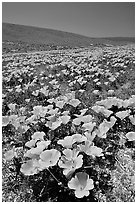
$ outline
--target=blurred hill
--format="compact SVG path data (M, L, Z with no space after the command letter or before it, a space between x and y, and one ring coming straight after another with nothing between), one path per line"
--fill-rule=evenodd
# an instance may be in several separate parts
M72 33L61 31L51 29L28 26L14 24L6 23L2 23L2 41L22 42L26 43L41 44L47 45L51 44L54 45L75 47L78 46L88 46L91 44L101 44L105 43L115 45L120 44L133 43L135 42L135 38L126 37L102 38L92 38Z

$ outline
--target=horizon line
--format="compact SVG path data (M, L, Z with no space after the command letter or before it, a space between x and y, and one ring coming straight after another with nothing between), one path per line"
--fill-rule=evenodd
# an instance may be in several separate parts
M3 23L16 25L23 26L32 27L36 28L47 29L57 31L69 33L73 34L78 35L89 38L95 38L93 39L100 38L104 38L102 39L111 38L135 38L135 36L113 36L99 37L92 37L77 33L75 33L63 30L58 30L53 28L45 27L40 27L36 25L21 24L19 24L8 22L3 22L2 20L2 25Z

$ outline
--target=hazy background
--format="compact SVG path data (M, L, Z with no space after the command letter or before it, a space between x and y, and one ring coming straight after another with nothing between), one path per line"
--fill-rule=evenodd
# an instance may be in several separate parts
M65 2L3 2L2 5L2 21L5 22L17 24L36 26L46 28L50 28L80 34L91 37L135 37L135 3L131 2L130 3L126 2Z

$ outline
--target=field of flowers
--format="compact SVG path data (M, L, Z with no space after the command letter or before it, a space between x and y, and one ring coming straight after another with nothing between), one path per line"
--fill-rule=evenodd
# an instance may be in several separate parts
M117 202L121 201L126 202L133 202L135 191L134 181L135 157L135 55L135 49L133 44L121 46L101 47L94 46L86 48L57 50L38 52L33 53L3 54L2 61L3 66L2 73L3 78L2 111L3 171L3 202L48 202L52 201L67 202Z

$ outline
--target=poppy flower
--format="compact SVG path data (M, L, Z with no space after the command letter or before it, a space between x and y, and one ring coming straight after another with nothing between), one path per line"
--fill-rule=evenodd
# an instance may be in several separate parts
M116 116L122 120L128 116L129 116L131 111L129 110L125 110L127 111L120 111L116 113Z
M93 180L91 179L89 179L89 175L87 173L83 172L78 172L80 173L76 173L75 178L73 178L68 182L68 186L70 189L74 189L75 191L75 196L78 198L83 198L84 196L88 196L89 194L89 190L92 190L94 187Z
M53 109L49 109L47 113L47 114L54 115L58 113L59 109L60 108L57 108Z
M104 82L105 85L108 85L110 83L108 82Z
M135 106L135 96L133 94L132 97L123 101L123 107L126 108L130 106L133 107Z
M104 106L100 106L96 105L97 106L93 106L92 109L93 110L97 113L102 113L105 117L109 117L113 112L114 111L107 110Z
M68 104L72 105L73 107L77 107L81 102L77 99L73 99L69 100Z
M2 126L7 126L9 124L10 120L9 116L2 116Z
M71 91L71 92L65 94L65 95L67 98L67 100L75 99L75 91Z
M40 148L44 150L46 148L50 145L51 141L49 140L45 141L38 141L37 144L37 148Z
M82 89L77 90L81 93L86 92L84 91L86 90Z
M132 124L135 125L135 117L132 115L130 115L129 118Z
M81 118L82 120L82 122L87 123L91 122L91 121L93 118L94 117L90 115L86 115Z
M34 106L33 109L32 113L37 117L44 117L46 115L47 111L47 107L44 107L40 105L41 106Z
M34 147L36 148L32 148L28 150L27 151L24 155L24 157L33 158L33 159L36 158L38 159L41 153L42 151L43 153L43 149L42 148Z
M69 121L70 120L70 116L66 115L62 116L60 116L60 118L63 124L67 124Z
M56 103L56 107L58 107L58 108L62 109L65 104L65 101L61 100L63 101L57 101Z
M87 130L91 132L92 132L93 128L97 125L96 124L95 122L87 122L89 123L85 123L81 126L85 129L83 130Z
M31 140L27 142L26 141L25 146L26 146L30 148L35 147L36 141L37 140Z
M107 97L109 98L99 101L96 102L97 105L103 106L107 109L109 109L113 106L118 106L116 107L121 108L123 103L123 100L121 99L119 99L115 97Z
M96 95L99 95L99 90L94 90L92 93Z
M61 114L64 116L68 115L69 113L69 111L63 111Z
M25 100L28 104L30 101L30 99L25 99Z
M82 124L80 123L82 122L86 123L90 122L93 118L91 115L87 115L83 116L82 114L80 115L78 115L74 114L79 118L75 118L73 121L73 124L78 125Z
M58 142L57 143L62 145L62 146L67 148L71 148L72 146L75 142L82 142L87 140L88 139L84 136L80 134L74 134L71 136L67 136L62 140L58 140Z
M86 108L81 110L80 109L81 115L84 115L87 111L89 109Z
M97 135L95 130L94 132L93 130L92 134L90 131L85 131L84 134L86 136L87 140L92 141L93 141L96 135Z
M72 123L76 125L80 125L82 121L82 117L77 117L79 118L75 118Z
M39 90L36 90L32 92L32 95L37 96L39 95Z
M65 149L63 152L64 155L61 158L58 163L59 167L64 169L63 172L64 175L67 176L69 176L67 175L73 172L77 169L81 167L83 164L83 155L79 155L78 157L79 151L75 149L71 150L69 149Z
M46 135L45 134L44 132L40 132L38 131L36 132L31 136L33 140L37 140L35 141L40 140L44 140L44 138L42 138Z
M88 140L86 142L85 140L85 145L81 145L83 144L79 145L80 151L82 151L86 153L87 155L95 157L97 156L98 157L103 156L102 152L104 151L100 148L96 146L94 146L94 143Z
M17 104L16 103L14 104L10 103L12 104L8 104L8 106L12 112L14 112Z
M56 100L53 98L51 98L47 100L47 102L52 103Z
M93 80L95 83L100 80L97 78Z
M49 93L48 86L44 86L44 87L40 89L40 92L44 94L46 96L48 96Z
M110 90L112 89L108 90L108 94L111 95L114 93L114 90Z
M50 121L47 121L46 126L50 128L51 130L55 130L56 129L60 126L62 122L61 118L57 118L56 115L53 119L53 116L52 116ZM53 123L52 120L55 119L55 120Z
M112 75L109 79L108 77L109 81L113 82L117 79Z
M56 165L61 155L61 154L58 150L54 149L49 149L51 150L46 150L41 153L40 155L40 159L39 163L40 163L42 169L48 168L48 167Z
M15 148L12 149L6 152L4 156L7 161L9 161L13 159L13 158L17 156L16 151L15 153Z
M100 81L95 83L97 84L95 85L99 85L97 86L101 85L101 82Z
M135 139L135 132L129 132L126 134L126 138L130 141L134 141Z
M104 120L99 126L97 130L96 131L96 132L98 136L98 137L105 138L106 138L106 133L110 130L108 129L112 128L115 123L117 119L113 116L111 116L110 121L110 122L105 119Z
M20 127L20 123L19 118L17 115L10 115L9 118L11 124L17 129Z
M22 165L20 170L24 175L28 176L36 174L39 172L39 165L40 167L39 162L37 159L31 159L33 160L29 160L23 164Z
M66 136L64 139L60 140L59 139L57 143L63 146L63 147L70 148L72 147L73 143L73 137L71 136Z

